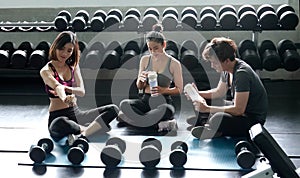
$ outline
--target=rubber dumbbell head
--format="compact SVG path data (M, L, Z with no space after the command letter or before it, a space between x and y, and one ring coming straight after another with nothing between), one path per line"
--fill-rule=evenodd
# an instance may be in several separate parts
M175 167L181 167L186 164L187 160L188 145L184 142L180 141L175 141L171 146L171 153L169 157L169 160L171 164Z
M287 4L281 4L277 9L276 13L279 20L279 24L281 25L281 28L288 30L294 30L297 26L299 22L299 18L297 14L295 13L295 9L291 6Z
M258 19L255 8L251 5L247 4L246 5L242 5L238 10L238 18L239 18L238 22L242 29L251 30L253 30L257 28L258 24Z
M67 156L69 161L73 164L79 164L84 160L85 154L89 149L89 144L85 139L79 138L75 140L72 146L69 150Z
M99 32L103 30L105 26L104 23L107 16L106 12L102 10L99 10L95 11L93 16L91 20L90 27L92 31L96 31Z
M275 44L270 40L263 40L259 47L259 53L262 60L262 64L263 68L269 71L273 71L281 67L281 60L276 48Z
M178 22L178 12L176 8L172 7L166 7L168 8L164 9L163 13L162 24L165 30L175 30L177 28Z
M123 67L126 66L126 68L135 68L137 67L138 61L137 61L139 57L140 51L141 51L140 46L137 41L133 40L130 41L125 44L124 48L124 52L122 56L121 57L120 63Z
M293 71L297 70L300 66L300 56L298 52L297 53L297 48L295 44L291 40L285 39L283 39L279 41L277 45L279 55L280 55L283 65L284 68L288 71Z
M69 23L72 17L71 16L70 12L66 10L63 10L59 12L56 17L54 21L55 26L58 31L63 31L67 29L69 25Z
M160 162L161 156L160 154L162 149L162 146L160 141L154 138L149 138L145 140L144 140L141 146L141 150L139 154L139 159L142 164L146 167L154 167Z
M125 141L119 138L115 137L111 138L106 142L106 145L101 152L100 157L102 161L106 166L111 167L115 167L121 162L123 153L124 153L126 148L126 144Z
M46 158L47 154L48 154L53 150L54 146L54 144L52 140L48 138L43 138L38 141L37 145L31 147L29 153L29 155L30 159L36 163L42 163Z
M209 6L205 6L207 7L202 8L199 15L200 15L200 24L202 29L208 30L212 30L216 28L217 22L216 12L214 8Z
M187 30L193 30L197 28L197 19L198 15L197 10L193 7L186 7L182 10L181 15L181 23L183 28Z
M257 48L254 42L248 39L244 39L246 40L242 40L239 44L239 50L240 58L250 65L254 70L263 68L261 66L261 60L259 55L257 51Z
M219 10L219 16L220 22L219 22L222 29L228 30L232 30L236 28L238 20L237 14L236 13L236 9L231 5L223 5Z
M89 21L89 13L85 10L79 10L76 14L74 20L73 18L72 26L75 32L76 31L82 31L86 30L88 21Z
M176 42L172 40L168 40L166 43L166 47L165 49L166 53L172 56L177 59L178 59L178 55L179 51L178 46Z
M105 52L103 56L102 66L100 67L104 68L109 69L114 69L119 67L120 65L120 60L123 53L123 50L119 41L111 41L107 46Z
M249 169L255 164L256 158L253 152L253 148L251 144L247 141L240 141L236 144L235 148L235 152L237 156L237 162L239 166L245 169Z
M135 8L131 8L126 11L125 16L123 21L124 29L128 31L134 31L138 30L138 29L140 25L140 20L141 14L139 10Z
M259 7L258 6L257 12L257 16L259 20L259 24L261 28L262 29L266 30L277 29L278 27L278 18L272 5L268 4L264 4Z

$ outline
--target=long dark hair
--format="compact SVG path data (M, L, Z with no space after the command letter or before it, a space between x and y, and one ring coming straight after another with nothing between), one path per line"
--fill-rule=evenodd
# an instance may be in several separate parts
M71 56L66 62L69 65L75 67L79 62L80 58L80 54L78 41L76 36L75 33L74 33L70 31L65 31L58 34L58 35L55 39L50 47L49 52L49 60L57 60L56 51L58 49L62 49L66 43L72 43L74 46L73 52Z

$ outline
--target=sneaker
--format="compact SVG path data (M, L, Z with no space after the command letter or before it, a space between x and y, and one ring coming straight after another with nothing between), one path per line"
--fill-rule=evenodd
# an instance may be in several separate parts
M197 126L192 129L191 133L194 137L199 139L201 140L210 139L222 136L220 132L217 132L205 126Z
M197 116L199 117L193 116L189 116L186 120L187 123L193 126L204 126L206 124L208 117L204 116Z
M161 131L174 131L178 130L178 127L176 119L171 119L173 120L161 121L158 123L158 129L159 133Z

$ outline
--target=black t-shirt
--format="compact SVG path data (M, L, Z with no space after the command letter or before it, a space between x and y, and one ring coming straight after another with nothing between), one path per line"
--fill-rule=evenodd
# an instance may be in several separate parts
M245 62L241 60L237 59L237 62L234 68L232 82L232 84L227 83L231 80L228 80L229 75L227 72L223 72L221 76L221 80L226 83L231 89L231 93L234 98L235 92L249 92L249 97L245 112L245 114L249 117L257 120L262 123L264 123L267 115L268 105L268 100L267 93L262 82L261 81L259 77L251 67Z

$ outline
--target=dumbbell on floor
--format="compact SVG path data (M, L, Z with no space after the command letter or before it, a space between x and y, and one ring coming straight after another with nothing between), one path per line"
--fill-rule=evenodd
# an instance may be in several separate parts
M30 159L36 163L42 163L46 158L47 154L48 154L53 150L54 144L52 140L48 138L43 138L38 141L37 145L33 146L31 146L29 153L29 155Z
M175 141L171 146L171 153L169 157L169 160L171 164L175 167L182 167L187 162L187 158L188 146L185 142L179 141Z
M114 138L110 138L106 143L106 145L103 149L100 155L101 160L106 166L111 167L115 167L121 162L123 153L124 153L126 149L126 145L125 141L117 137L112 137Z
M139 159L140 161L144 166L149 168L154 167L160 162L162 146L161 142L155 138L148 138L143 141L141 146L141 150L139 154Z
M84 160L85 154L86 153L88 152L89 148L89 144L85 139L81 138L76 138L74 142L70 144L71 146L67 154L68 160L73 164L79 164Z
M235 146L235 152L237 156L237 162L239 166L245 169L249 169L255 164L256 158L253 152L253 148L251 144L247 141L239 141Z

